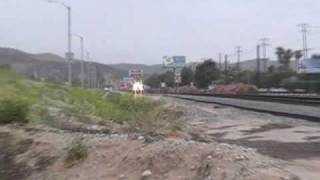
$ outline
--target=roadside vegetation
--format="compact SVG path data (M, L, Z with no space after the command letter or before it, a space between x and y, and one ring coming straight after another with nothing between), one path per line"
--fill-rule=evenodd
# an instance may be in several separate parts
M278 47L274 50L277 57L278 65L269 65L264 73L263 71L258 73L256 69L248 70L241 70L234 64L232 65L227 62L225 62L218 64L212 59L207 59L202 63L198 64L196 68L192 69L189 67L185 67L181 72L181 86L195 85L199 89L207 89L212 84L233 84L241 83L254 85L260 88L268 89L275 88L284 88L290 91L301 90L309 92L320 92L320 74L300 74L294 70L293 66L297 66L302 57L302 52L296 49L296 51L282 47ZM160 88L160 85L163 81L167 87L174 87L174 73L169 71L162 74L155 74L146 79L146 84L153 88ZM261 59L260 69L262 69L263 58ZM313 57L317 57L319 60L319 55L313 55Z
M15 123L47 123L51 121L50 109L54 108L62 110L64 112L85 118L99 119L101 124L116 123L132 130L151 131L167 132L179 130L183 127L180 119L181 113L164 106L161 102L156 102L144 97L135 98L131 95L107 94L102 91L85 89L46 82L39 82L26 79L8 70L0 70L0 124ZM167 115L162 115L164 113Z
M27 115L29 110L28 103L24 100L16 97L10 98L5 97L5 98L0 99L0 124L17 123L26 123L28 122Z

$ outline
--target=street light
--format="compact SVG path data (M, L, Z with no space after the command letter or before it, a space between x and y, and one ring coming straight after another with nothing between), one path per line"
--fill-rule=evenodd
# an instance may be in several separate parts
M71 64L74 57L74 54L72 52L72 44L71 23L71 7L62 2L54 0L48 0L49 3L56 3L61 5L67 9L68 13L68 51L65 56L68 61L68 81L69 85L72 85L72 68Z
M84 40L83 36L82 36L75 34L73 35L79 38L80 38L81 46L81 75L80 73L81 79L81 87L84 88L85 79L84 68Z

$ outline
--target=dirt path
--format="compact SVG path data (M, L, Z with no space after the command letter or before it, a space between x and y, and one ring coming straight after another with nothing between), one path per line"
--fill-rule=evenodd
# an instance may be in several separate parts
M235 144L244 147L254 148L259 153L285 162L282 167L303 179L310 180L315 180L319 179L320 175L320 123L315 123L302 120L275 116L268 114L258 113L217 105L201 103L162 97L163 100L183 107L187 109L186 116L189 126L198 131L212 141L230 144Z

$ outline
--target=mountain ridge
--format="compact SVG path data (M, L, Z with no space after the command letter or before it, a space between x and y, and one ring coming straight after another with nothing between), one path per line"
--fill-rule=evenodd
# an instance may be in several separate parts
M66 64L67 61L62 57L58 55L51 53L42 53L34 54L11 48L0 48L0 66L9 66L13 70L19 73L35 79L44 79L56 82L66 82L67 80L68 69ZM97 71L97 81L99 84L110 85L110 84L116 86L121 81L122 77L126 76L126 72L101 63L84 61L85 70L85 74L88 74L90 68L91 74ZM78 84L80 83L81 65L81 61L76 59L72 63L72 78L74 83Z

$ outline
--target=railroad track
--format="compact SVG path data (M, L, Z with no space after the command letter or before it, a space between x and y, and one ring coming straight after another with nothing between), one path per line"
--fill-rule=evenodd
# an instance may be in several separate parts
M215 96L207 94L166 94L167 96L196 102L209 103L222 105L252 111L272 114L280 116L302 119L313 121L320 122L320 97L311 97L307 98L303 97L290 97L263 95L251 95L239 96L231 95Z
M296 95L291 95L293 94L287 95L284 94L280 95L275 95L267 94L269 95L261 94L256 94L236 95L216 95L201 93L172 93L170 94L180 95L184 95L201 96L214 97L227 98L240 99L249 100L260 101L275 102L288 104L292 104L308 106L320 106L320 96Z

